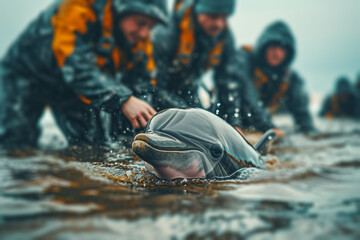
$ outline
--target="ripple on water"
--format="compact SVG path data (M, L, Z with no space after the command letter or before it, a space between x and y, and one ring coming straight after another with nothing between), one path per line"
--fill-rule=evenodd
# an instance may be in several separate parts
M169 181L163 180L146 171L141 161L133 156L129 148L110 151L98 148L37 151L22 153L3 154L0 160L0 239L15 239L29 238L58 239L74 238L79 239L112 239L122 237L133 239L212 239L217 238L232 239L303 239L305 235L309 239L326 239L330 238L353 239L360 238L360 187L359 154L360 140L358 131L340 132L329 131L328 133L309 137L291 134L287 139L274 144L272 155L267 158L269 170L246 169L238 172L235 179L211 179L207 180L195 179L189 180L177 179Z

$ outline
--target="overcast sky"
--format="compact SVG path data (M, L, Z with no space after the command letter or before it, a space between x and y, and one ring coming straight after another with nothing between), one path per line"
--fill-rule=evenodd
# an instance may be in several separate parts
M272 21L280 19L288 22L296 36L298 48L298 54L294 66L307 81L307 88L315 92L326 92L332 90L335 79L340 75L346 75L353 79L360 70L360 0L243 0L237 0L236 14L231 18L230 23L236 37L237 45L248 44L253 44L264 28ZM17 36L41 10L45 9L54 0L12 0L10 1L0 1L0 56L4 54L7 48ZM169 4L173 4L173 0L169 0Z

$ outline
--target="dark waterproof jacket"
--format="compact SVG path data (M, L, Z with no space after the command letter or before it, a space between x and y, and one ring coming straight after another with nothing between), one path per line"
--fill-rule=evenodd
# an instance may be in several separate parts
M191 3L186 2L179 10L175 12L169 27L160 27L155 30L153 39L158 75L157 79L159 87L168 91L174 105L168 105L168 107L201 107L198 93L199 81L206 71L212 69L214 70L214 78L219 102L217 112L231 124L237 127L240 123L238 115L239 107L237 99L239 98L239 83L228 74L228 67L233 61L233 57L235 49L233 37L230 30L226 30L215 39L208 37L196 23L195 18ZM182 56L182 53L178 51L184 43L181 39L183 38L182 26L187 13L189 17L194 31L189 37L194 39L193 46L193 51L187 55ZM216 47L220 44L221 51ZM217 54L211 56L212 52ZM187 64L182 63L183 59Z
M290 66L295 56L295 39L287 25L282 22L275 22L266 29L260 37L255 47L243 46L237 53L236 61L238 78L240 82L251 82L257 89L261 104L268 109L270 113L275 113L284 106L292 115L296 123L298 129L303 132L311 132L314 128L312 118L309 109L309 98L304 88L304 80L295 71L291 70ZM280 67L274 68L267 65L265 58L265 52L267 47L274 44L283 46L287 51L287 57ZM252 114L251 118L247 120L257 128L266 125L270 118L259 117L253 118L256 114ZM247 119L248 106L242 104L242 118Z
M0 95L2 107L0 111L0 143L20 144L21 140L35 142L40 132L33 131L46 103L51 106L57 122L71 144L83 143L92 144L104 142L103 125L101 121L101 111L116 114L120 112L122 104L132 95L145 95L152 87L152 75L154 71L154 62L150 58L152 51L150 39L133 46L129 45L118 30L117 22L111 0L65 0L57 1L32 22L12 46L2 60L0 66Z
M344 78L340 78L338 82L334 93L325 99L321 110L319 114L321 117L325 117L330 119L338 117L355 118L360 118L360 104L359 97L360 97L348 79Z
M359 74L355 83L355 87L356 91L360 94L360 76Z

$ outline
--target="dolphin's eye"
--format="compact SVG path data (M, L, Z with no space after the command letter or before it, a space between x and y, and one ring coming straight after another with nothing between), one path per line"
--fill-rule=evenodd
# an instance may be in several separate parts
M210 151L212 157L214 158L218 158L222 156L223 151L220 145L216 144L215 144L211 146Z

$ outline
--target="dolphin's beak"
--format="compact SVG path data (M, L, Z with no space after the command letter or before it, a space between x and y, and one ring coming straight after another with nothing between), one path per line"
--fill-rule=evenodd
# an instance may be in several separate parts
M156 174L160 177L169 179L181 177L188 178L204 177L205 176L202 163L202 159L204 158L203 154L198 151L188 149L186 144L170 136L161 135L150 133L140 134L135 137L132 147L136 155L154 168Z
M171 161L175 158L176 152L180 152L186 150L186 145L182 142L171 137L165 136L161 136L157 134L150 133L142 134L137 135L134 140L132 147L134 152L144 161L154 165L161 164L161 162L167 161L167 162Z
M145 133L147 134L141 133L143 134L139 134L135 137L134 142L144 142L148 144L154 148L160 150L167 150L171 151L182 150L186 148L186 144L170 136L165 135L161 135L150 133Z

